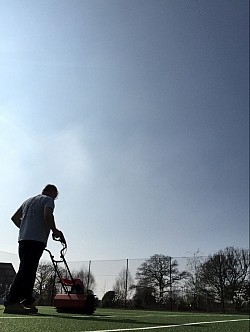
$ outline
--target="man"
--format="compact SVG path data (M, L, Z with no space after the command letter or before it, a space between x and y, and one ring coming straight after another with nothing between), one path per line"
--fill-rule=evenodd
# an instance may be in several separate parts
M39 261L46 246L50 230L56 238L60 238L64 234L56 228L53 212L54 210L54 201L58 195L58 191L55 185L49 184L42 190L42 194L30 198L25 201L14 214L11 219L19 229L19 239L18 237L19 247L18 249L20 262L18 271L5 301L5 313L21 314L32 313L37 313L38 311L34 304L34 299L32 295Z

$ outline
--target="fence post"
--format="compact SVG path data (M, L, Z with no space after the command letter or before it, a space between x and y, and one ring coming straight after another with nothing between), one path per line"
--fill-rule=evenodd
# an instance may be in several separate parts
M88 274L87 285L87 294L89 290L90 273L91 261L90 259L89 264Z
M224 271L222 264L224 264L224 263L221 259L221 253L219 256L219 261L220 277L220 289L221 287L220 293L222 309L223 313L225 313L225 306L224 289L224 273L223 269Z
M126 272L125 287L125 301L124 303L126 309L127 306L127 294L128 288L127 290L128 286L128 258L126 261Z
M170 263L169 262L170 266L170 307L171 313L173 309L173 305L172 292L172 259L170 255L169 259Z

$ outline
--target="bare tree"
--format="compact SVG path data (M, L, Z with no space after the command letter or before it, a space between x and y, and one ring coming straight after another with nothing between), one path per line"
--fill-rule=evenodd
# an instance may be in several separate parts
M54 286L55 273L53 265L50 263L40 263L38 267L36 277L36 281L34 286L34 290L38 297L38 303L41 304L50 304L53 296L54 290Z
M117 299L117 300L120 304L121 305L126 305L126 301L130 298L133 291L132 287L134 283L133 278L129 270L125 268L123 268L119 274L119 275L115 281L115 283L113 287L113 291L116 293Z
M241 249L232 247L228 247L224 250L224 254L226 257L227 262L226 285L226 295L228 299L233 301L236 293L241 288L246 285L247 281L249 282L250 271L249 266L249 250Z
M198 309L200 305L201 298L203 297L202 291L201 291L203 286L201 281L200 272L202 264L203 263L205 258L204 257L200 255L199 250L193 254L193 257L189 258L188 259L187 265L188 277L185 283L185 287L187 291L187 297L189 304L192 308Z
M95 278L93 274L83 267L78 271L74 271L73 270L72 275L74 278L78 278L81 279L83 283L85 288L89 290L94 291L96 285Z

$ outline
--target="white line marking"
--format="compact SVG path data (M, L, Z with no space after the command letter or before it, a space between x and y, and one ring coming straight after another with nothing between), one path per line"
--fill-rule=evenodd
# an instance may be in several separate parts
M37 315L38 316L33 315L35 316L29 316L25 315L21 316L13 316L9 315L11 316L1 317L0 316L0 320L3 319L35 319L40 318L38 319L43 318L54 318L52 317L45 316L47 317L45 317Z
M232 320L215 321L201 322L187 323L175 325L169 325L159 326L147 327L133 328L115 329L105 330L87 331L90 332L113 332L132 331L157 329L169 328L185 326L199 325L206 324L214 324L221 323L234 322L245 321L249 321L250 319L234 319ZM84 331L79 331L82 332L86 332Z

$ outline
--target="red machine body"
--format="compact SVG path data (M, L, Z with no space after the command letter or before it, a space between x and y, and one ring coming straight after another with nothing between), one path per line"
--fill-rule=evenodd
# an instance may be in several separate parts
M55 270L55 281L57 276L58 281L62 287L62 293L56 294L53 300L53 304L56 308L58 312L73 312L89 314L94 314L96 307L96 301L95 296L92 291L89 291L88 288L84 287L82 280L78 278L73 278L68 265L65 259L65 253L67 246L66 242L63 236L57 239L53 237L53 239L62 243L63 247L60 252L60 260L55 260L54 257L48 249L45 249L49 254L53 265ZM62 269L58 268L60 263L64 263L66 274L70 278L65 278L62 274Z
M54 299L53 303L56 308L77 308L81 307L84 311L85 307L87 298L87 295L85 294L56 294L54 298Z

